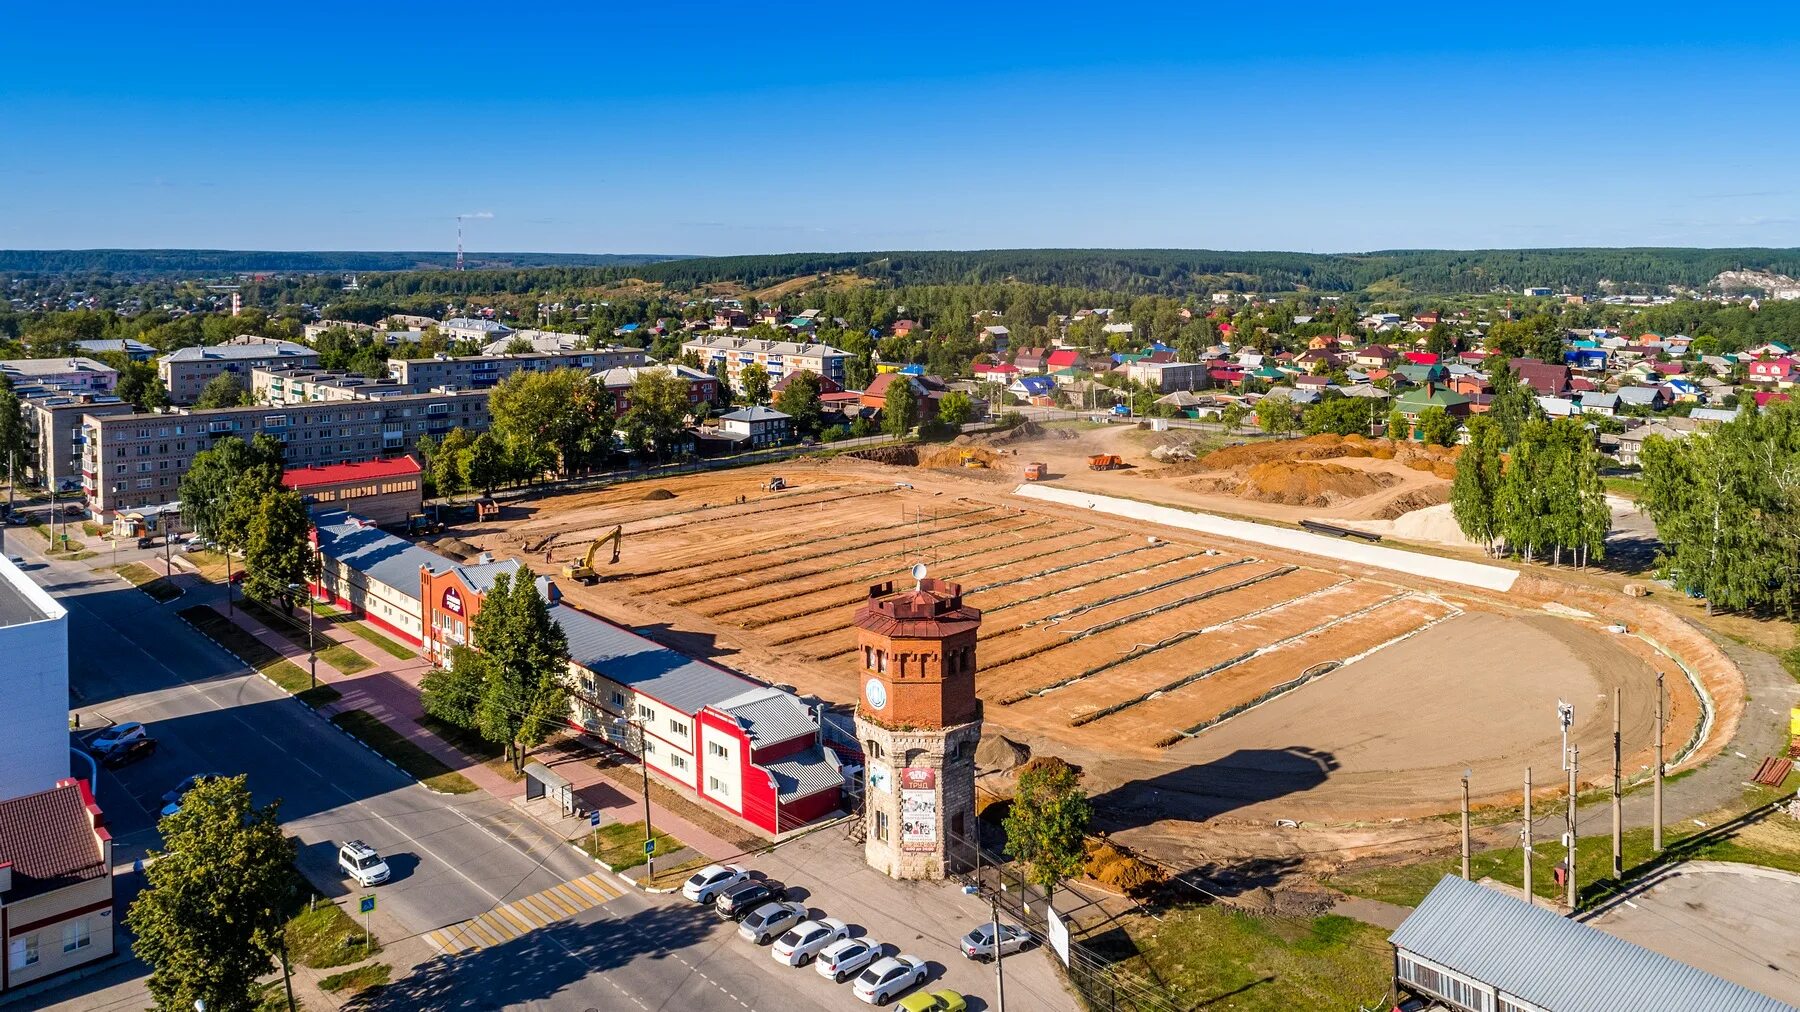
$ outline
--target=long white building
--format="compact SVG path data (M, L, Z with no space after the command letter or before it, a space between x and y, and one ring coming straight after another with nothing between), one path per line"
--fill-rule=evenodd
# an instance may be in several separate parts
M741 390L740 376L743 369L753 363L764 367L772 384L791 374L808 370L843 387L848 353L824 344L766 340L724 335L695 335L682 344L683 354L691 352L698 356L703 368L710 372L715 363L724 363L727 377L734 387Z
M0 709L0 800L48 790L71 774L69 724L67 611L8 559L0 557L0 695L6 702Z

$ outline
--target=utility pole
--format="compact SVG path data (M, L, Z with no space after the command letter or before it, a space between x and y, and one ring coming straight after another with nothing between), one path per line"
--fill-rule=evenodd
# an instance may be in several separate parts
M1578 825L1577 802L1579 745L1570 746L1568 757L1568 799L1567 803L1566 902L1572 912L1577 908L1578 896L1576 868L1577 852L1577 829Z
M997 981L997 1012L1005 1012L1004 987L1003 956L1000 943L998 912L998 894L1007 888L1002 878L1000 889L990 892L991 914L991 925Z
M1470 817L1469 786L1472 770L1466 769L1461 781L1461 876L1466 880L1470 879L1471 836Z
M1613 773L1611 802L1612 824L1612 876L1616 882L1623 879L1622 850L1622 817L1621 784L1622 773L1621 708L1619 688L1615 685L1613 713Z
M1656 723L1655 744L1655 767L1653 781L1653 852L1660 854L1663 849L1663 793L1665 766L1664 757L1664 726L1665 716L1664 673L1659 671L1657 677Z
M1522 853L1523 857L1523 879L1528 904L1535 904L1532 865L1533 856L1532 823L1532 784L1530 767L1526 767L1523 807Z

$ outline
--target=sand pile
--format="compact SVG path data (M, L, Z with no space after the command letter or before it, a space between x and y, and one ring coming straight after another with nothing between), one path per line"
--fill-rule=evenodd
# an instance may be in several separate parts
M918 462L920 466L932 468L962 468L965 455L971 455L987 467L994 467L1001 460L1000 455L991 450L981 446L965 445L942 449L921 457Z
M1374 516L1378 519L1391 520L1411 512L1449 502L1450 487L1446 485L1419 489L1398 495L1379 510Z
M1399 477L1379 472L1362 470L1329 463L1272 461L1250 467L1236 495L1258 501L1308 507L1321 507L1374 494L1400 483Z
M919 462L919 455L916 448L909 446L891 446L852 451L844 455L848 457L897 466L917 466Z
M676 494L666 489L658 488L648 492L641 497L644 501L664 501L676 498Z

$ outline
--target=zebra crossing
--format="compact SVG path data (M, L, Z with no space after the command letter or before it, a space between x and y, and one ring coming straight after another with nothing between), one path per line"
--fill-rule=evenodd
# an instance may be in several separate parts
M468 920L427 932L423 937L441 953L453 956L501 944L608 902L622 894L622 888L600 873L594 873L495 908Z

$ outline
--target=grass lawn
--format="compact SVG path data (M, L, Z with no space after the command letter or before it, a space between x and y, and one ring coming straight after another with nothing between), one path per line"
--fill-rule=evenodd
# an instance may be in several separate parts
M374 963L322 977L318 985L324 990L334 993L344 991L354 994L370 988L386 984L391 980L392 968L386 963Z
M605 825L571 840L588 855L596 858L618 871L644 864L644 824L640 821L633 823L617 823ZM654 835L655 852L660 855L673 854L684 846L679 840L657 830Z
M1647 827L1626 830L1622 835L1623 864L1627 881L1665 864L1687 860L1735 862L1800 873L1800 823L1776 811L1725 828L1741 815L1791 793L1800 775L1790 776L1783 789L1760 788L1745 792L1743 803L1701 819L1706 829L1689 821L1665 827L1663 856L1653 853L1651 830ZM1333 877L1326 883L1347 893L1415 907L1444 875L1459 873L1459 857L1451 855L1407 863L1378 866ZM1604 805L1582 810L1576 862L1582 907L1589 906L1618 890L1618 883L1611 879L1610 817ZM1523 883L1522 850L1518 846L1477 852L1471 857L1471 876L1476 879L1487 877L1518 887ZM1536 894L1552 900L1561 900L1565 892L1554 883L1553 868L1563 857L1557 831L1534 840L1532 887Z
M341 694L329 685L310 688L310 679L307 673L209 606L199 605L180 610L180 616L283 688L315 708L340 698Z
M246 599L238 605L269 628L304 650L308 647L308 632L302 617L284 613L254 600ZM369 660L348 646L329 640L315 630L313 637L319 659L344 675L353 675L374 666Z
M190 548L182 553L196 567L203 578L213 582L223 582L227 577L227 564L225 555L219 552Z
M379 937L371 938L372 945L365 946L363 924L335 904L321 899L309 910L303 909L290 919L284 929L291 958L299 965L319 969L343 966L361 961L382 951Z
M342 622L342 627L368 642L373 644L391 656L404 660L416 659L418 654L400 643L378 632L366 623L358 621Z
M451 794L471 793L477 789L475 784L364 710L350 710L333 715L332 722L366 743L408 773L435 790Z
M107 534L107 529L90 521L83 521L81 525L83 531L86 536L97 538L102 537Z
M160 575L141 563L130 563L118 568L116 572L139 589L160 603L165 603L181 596L182 592L166 577Z
M1121 960L1122 970L1143 979L1159 981L1186 1008L1228 1008L1245 1012L1287 1012L1294 1009L1351 1009L1378 1004L1391 987L1392 951L1386 942L1387 930L1331 914L1314 919L1254 916L1215 905L1189 905L1163 911L1157 919L1134 914L1123 919L1123 930L1083 939L1088 944Z

